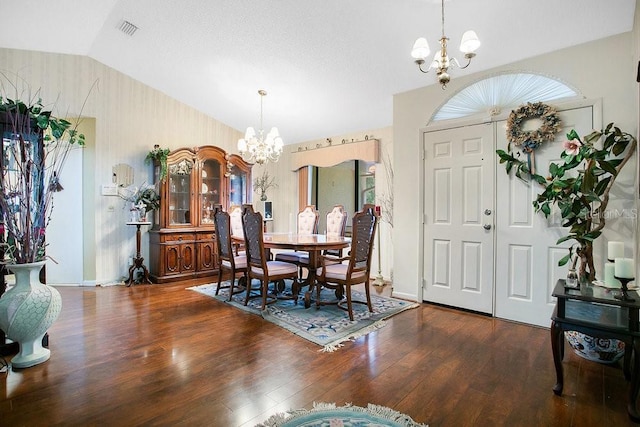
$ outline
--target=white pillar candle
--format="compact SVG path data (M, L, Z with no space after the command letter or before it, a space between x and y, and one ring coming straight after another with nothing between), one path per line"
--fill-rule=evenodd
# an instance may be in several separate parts
M612 241L608 242L608 253L607 258L610 260L615 260L616 258L620 258L624 257L624 244L623 242L615 241Z
M612 262L606 262L604 268L604 281L606 286L610 288L621 288L621 282L614 277L614 268L615 264Z
M635 269L634 260L630 258L616 258L615 261L614 271L615 277L632 279L635 278Z

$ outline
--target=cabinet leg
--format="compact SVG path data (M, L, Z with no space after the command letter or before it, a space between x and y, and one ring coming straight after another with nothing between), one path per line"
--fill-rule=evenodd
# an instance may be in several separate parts
M562 361L564 342L564 338L562 332L562 328L554 321L551 326L550 332L551 336L551 343L557 382L553 388L553 392L558 396L562 394L563 386L563 372Z

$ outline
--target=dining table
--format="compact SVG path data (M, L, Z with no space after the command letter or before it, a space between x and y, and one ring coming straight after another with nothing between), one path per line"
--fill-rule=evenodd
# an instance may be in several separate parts
M351 239L347 237L335 234L302 234L279 232L263 233L263 241L265 249L290 249L307 252L309 255L308 275L300 287L309 286L304 303L307 304L312 290L316 283L316 271L321 265L321 253L325 250L330 250L343 249L347 247L351 244Z

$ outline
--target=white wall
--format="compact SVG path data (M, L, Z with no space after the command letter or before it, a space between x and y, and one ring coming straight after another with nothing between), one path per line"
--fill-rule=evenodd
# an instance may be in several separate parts
M420 177L422 158L419 130L425 127L433 112L447 99L469 84L498 72L511 71L528 71L546 74L579 89L586 98L603 100L603 123L614 122L625 131L637 135L637 84L635 80L637 61L631 33L621 35L554 52L468 76L460 76L452 71L452 80L445 91L434 85L395 95L394 100L393 140L395 172L395 198L393 239L395 243L394 258L394 295L416 300L420 299L421 266L422 262L420 239L422 227L421 215L422 211L421 198L416 190ZM634 162L626 167L621 183L633 182L637 167ZM627 200L624 205L633 207L637 204L636 200Z
M135 184L151 181L152 173L151 166L144 163L144 158L154 144L171 149L204 145L215 145L229 151L235 150L235 145L242 133L211 118L206 115L88 57L6 49L0 49L0 70L9 77L17 75L29 85L34 93L39 87L45 104L56 102L61 111L57 115L64 117L78 115L86 99L83 115L95 118L96 131L95 140L95 210L82 214L95 216L95 284L114 283L127 273L129 259L135 252L135 227L126 227L128 212L123 209L123 200L112 197L100 196L100 185L111 183L112 165L125 162L135 168ZM143 237L143 256L148 260L148 235L145 230ZM96 87L88 94L95 81Z

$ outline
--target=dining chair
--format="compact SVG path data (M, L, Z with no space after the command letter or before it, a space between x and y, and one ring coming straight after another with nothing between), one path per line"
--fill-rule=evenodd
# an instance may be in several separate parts
M316 304L318 308L325 304L337 304L339 308L348 311L350 320L354 321L353 312L353 303L362 303L367 305L369 312L373 312L371 302L369 283L372 251L377 224L379 219L374 205L366 204L361 211L357 212L352 218L352 235L351 248L348 256L339 258L326 255L321 255L321 267L317 269ZM364 284L366 301L352 301L351 287L358 284ZM334 289L338 301L321 301L320 296L322 288ZM346 294L346 309L344 305L344 298Z
M344 209L343 205L336 205L326 214L326 227L325 231L327 236L338 236L345 237L346 226L348 218L348 214ZM338 257L342 257L343 253L343 249L330 249L323 251L323 254ZM308 268L309 266L309 255L304 253L299 256L298 262L301 266Z
M303 235L316 234L318 229L319 214L314 205L308 205L303 210L298 213L297 220L297 235ZM301 261L301 257L306 257L306 265L308 265L309 254L305 251L283 251L275 255L275 260L287 262L295 264L299 267L299 276L302 277L302 269L305 265Z
M231 234L233 241L233 246L237 256L244 247L243 239L244 241L244 235L242 223L242 216L243 210L242 206L238 205L233 205L229 207Z
M241 292L247 288L247 259L245 254L237 255L234 250L231 235L230 217L229 213L219 208L214 211L214 222L219 261L218 283L216 288L215 295L219 295L219 290L229 288L229 296L228 300L231 301L233 295ZM222 280L224 271L230 273L230 282L228 286L222 286ZM243 275L238 281L238 290L234 291L235 282L237 273L242 273ZM251 289L247 289L248 294Z
M262 216L259 212L255 212L251 207L244 207L242 218L243 229L245 240L245 248L247 257L249 289L252 280L256 279L260 281L260 285L262 301L261 309L265 310L267 303L275 302L278 297L279 288L284 289L284 279L289 279L292 281L291 290L291 298L297 303L300 285L298 279L298 267L294 264L277 260L273 261L269 260L264 246L263 225L263 221ZM274 282L273 292L269 294L269 283ZM244 305L247 305L251 294L247 292Z

